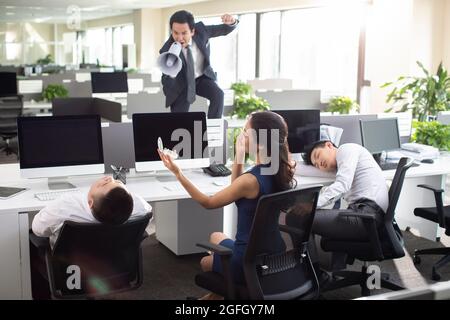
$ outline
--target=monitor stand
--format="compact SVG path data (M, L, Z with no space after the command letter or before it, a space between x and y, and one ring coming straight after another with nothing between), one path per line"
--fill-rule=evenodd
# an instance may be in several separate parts
M50 190L73 189L78 187L72 184L67 181L67 178L63 177L59 177L57 178L48 178L48 186Z

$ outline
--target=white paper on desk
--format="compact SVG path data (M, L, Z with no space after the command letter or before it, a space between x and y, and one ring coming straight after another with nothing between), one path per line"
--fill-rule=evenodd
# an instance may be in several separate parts
M306 165L305 163L301 162L297 162L295 174L300 176L315 177L331 178L335 178L335 173L329 172L325 172L320 170L315 167L310 165Z
M339 146L340 140L343 132L342 128L335 127L327 125L321 125L320 128L320 140L329 140L335 144L337 146Z

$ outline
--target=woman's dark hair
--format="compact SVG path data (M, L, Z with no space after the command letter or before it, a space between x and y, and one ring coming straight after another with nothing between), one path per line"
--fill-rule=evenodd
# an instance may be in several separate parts
M279 147L279 167L277 172L274 177L275 179L275 188L277 192L287 190L295 187L297 183L294 177L295 169L296 164L291 164L289 160L289 148L287 140L288 132L288 127L283 117L271 111L263 111L261 112L256 112L251 115L250 122L251 128L256 131L257 144L260 145L260 130L263 129L267 130L267 152L267 156L271 158L271 152L272 148ZM277 141L275 141L276 137L272 137L272 129L278 130L279 133Z
M178 23L182 24L186 23L188 24L191 31L194 29L195 25L195 21L193 15L189 12L185 10L181 10L176 12L171 16L170 21L170 28L172 29L173 22L174 23Z

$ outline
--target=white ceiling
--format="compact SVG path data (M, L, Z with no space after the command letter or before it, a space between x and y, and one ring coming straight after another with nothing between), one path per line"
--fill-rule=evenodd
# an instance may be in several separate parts
M65 23L71 13L70 6L76 6L80 9L81 19L82 21L114 16L131 13L133 9L148 8L161 8L198 2L206 1L208 0L44 0L0 0L0 22L20 22Z

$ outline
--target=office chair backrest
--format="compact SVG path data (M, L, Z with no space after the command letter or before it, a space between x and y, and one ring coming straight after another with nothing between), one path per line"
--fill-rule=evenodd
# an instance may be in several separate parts
M142 261L140 245L150 218L152 214L148 214L143 217L137 218L120 225L111 226L103 224L81 223L66 221L63 226L51 254L47 255L47 265L49 269L49 281L53 295L60 298L69 298L92 297L131 289L139 286L142 282ZM79 274L79 279L76 278Z
M0 103L0 135L5 136L11 137L17 135L17 118L21 116L23 112L23 101L21 96L16 96L14 97L7 97L1 98Z
M388 241L392 247L393 252L384 252L385 258L390 257L400 257L404 255L404 252L401 239L398 238L402 235L397 233L399 233L399 229L395 230L394 227L394 221L395 211L397 204L402 188L406 172L413 164L413 159L404 157L400 159L389 191L389 203L388 208L385 214L384 221L385 229L387 233L386 235L383 235L388 237Z
M316 278L306 250L306 246L308 241L315 212L318 195L321 187L315 187L307 189L299 190L289 190L261 197L258 203L246 251L244 257L244 270L250 299L292 299L304 297L318 290ZM278 233L280 229L289 231L292 244L285 240L286 250L282 252L277 252L280 247Z

